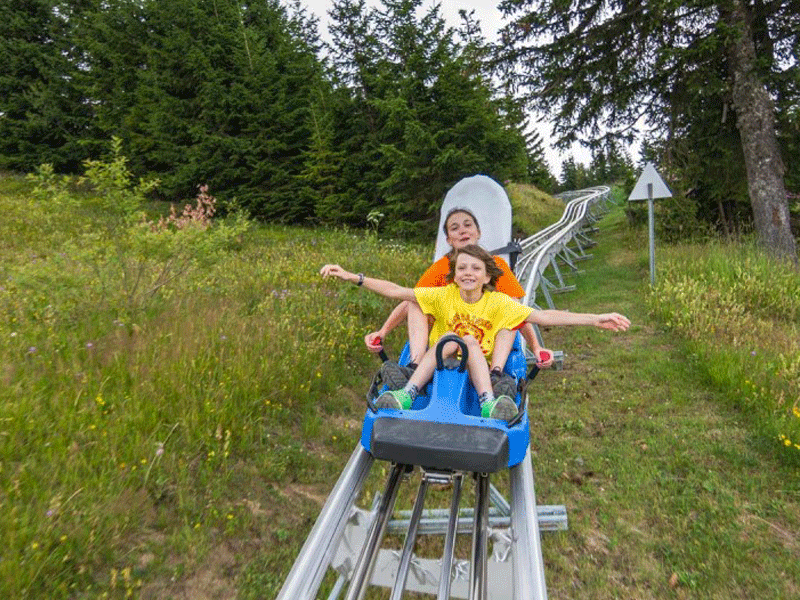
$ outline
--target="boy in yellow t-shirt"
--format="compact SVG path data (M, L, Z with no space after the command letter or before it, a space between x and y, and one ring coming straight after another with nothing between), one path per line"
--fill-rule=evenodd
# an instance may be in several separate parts
M523 323L533 309L519 303L503 293L487 290L478 301L473 303L466 302L461 296L459 287L454 282L442 287L429 287L415 288L415 297L424 314L437 316L429 335L429 347L433 347L442 336L448 333L453 333L463 338L470 335L476 339L484 356L490 357L493 353L495 337L500 330L510 330Z
M431 344L403 389L384 392L375 402L378 408L409 409L419 390L431 380L436 365L435 344L444 334L455 333L463 339L468 349L467 368L470 379L478 394L482 417L510 420L518 413L516 403L508 396L493 397L488 363L498 331L513 328L525 322L546 326L565 325L590 325L616 331L625 331L631 322L619 313L593 314L549 310L541 311L523 305L503 293L491 291L501 272L491 255L478 245L468 245L455 250L450 262L449 286L434 288L406 288L391 282L348 272L337 265L325 265L320 272L323 277L334 276L393 299L416 301L425 313L434 317L435 325L430 335ZM459 349L459 345L450 341L442 350L442 357L453 356Z

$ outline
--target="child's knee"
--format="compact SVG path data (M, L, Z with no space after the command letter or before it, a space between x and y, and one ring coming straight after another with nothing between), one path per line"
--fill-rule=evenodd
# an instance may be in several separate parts
M466 335L462 338L469 349L475 348L479 348L480 344L474 336L470 335Z
M455 342L446 342L442 348L442 357L448 357L454 355L461 347Z

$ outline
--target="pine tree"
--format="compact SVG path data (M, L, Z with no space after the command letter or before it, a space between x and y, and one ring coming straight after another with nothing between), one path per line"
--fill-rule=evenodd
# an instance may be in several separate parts
M716 94L719 100L717 121L726 106L733 109L747 171L748 191L760 240L769 251L796 261L796 246L789 229L782 159L775 135L775 118L769 88L797 98L796 91L785 83L797 69L796 56L791 55L798 38L796 3L791 0L746 4L741 0L672 3L663 1L644 4L618 3L607 4L591 0L550 1L504 0L502 7L515 18L505 30L503 56L510 75L529 88L533 104L552 111L562 144L582 136L601 141L601 129L629 142L636 122L643 115L650 126L673 141L679 136L674 119L691 103L682 101L702 93ZM708 118L708 113L691 118Z
M325 87L322 66L315 54L314 23L297 14L292 17L275 1L252 4L211 0L175 0L170 2L117 0L101 5L89 25L93 42L89 44L90 76L97 100L97 113L104 132L117 134L125 141L134 171L160 177L162 192L170 198L192 196L197 185L205 182L218 194L237 197L256 217L300 222L313 213L313 202L302 200L303 170L312 136L310 110L320 86Z
M83 3L52 0L27 0L23 2L7 2L0 5L0 94L0 167L28 171L43 163L51 163L57 171L75 171L84 157L81 139L91 128L91 108L79 84L82 66L80 49L74 45L74 34Z
M327 212L353 223L362 223L370 209L379 208L388 216L389 231L431 234L442 195L460 178L481 172L502 181L511 177L524 181L527 174L527 154L522 122L490 85L481 62L481 43L473 26L470 34L459 43L455 32L446 26L437 5L423 12L421 0L387 0L379 8L368 10L362 1L342 0L332 6L333 66L339 77L335 110L336 144L348 158L342 178L351 201L339 209L326 205ZM430 224L427 230L419 228L420 219Z
M595 183L591 181L587 167L580 163L577 163L574 156L570 156L562 162L561 175L559 182L559 191L568 191L584 189Z

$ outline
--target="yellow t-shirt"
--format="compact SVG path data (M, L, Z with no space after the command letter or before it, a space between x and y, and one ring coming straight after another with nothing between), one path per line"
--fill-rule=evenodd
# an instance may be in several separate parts
M497 332L502 329L512 329L521 324L534 309L520 303L503 293L497 292L485 292L478 302L470 304L461 299L458 287L454 284L449 284L443 287L414 288L415 297L423 312L433 316L435 320L430 333L429 343L432 347L444 333L451 331L460 336L471 335L478 340L485 356L491 356Z

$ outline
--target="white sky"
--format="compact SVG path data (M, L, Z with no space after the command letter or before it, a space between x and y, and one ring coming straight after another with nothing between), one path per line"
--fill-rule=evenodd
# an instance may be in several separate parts
M500 11L496 8L501 0L441 0L440 12L450 26L457 28L460 24L459 10L475 11L474 18L480 22L484 36L487 40L494 41L497 37L497 33L504 23ZM550 142L551 138L550 125L546 123L537 123L531 114L532 126L538 131L542 138L546 157L551 171L556 177L560 177L561 163L571 155L575 157L576 162L588 165L591 159L590 153L576 143L568 153L560 153L551 147ZM320 33L324 39L328 39L327 28L327 23L329 19L327 12L330 6L330 0L301 0L304 5L320 19ZM427 9L438 0L424 0L422 9ZM375 6L380 5L380 0L367 0L367 6Z

